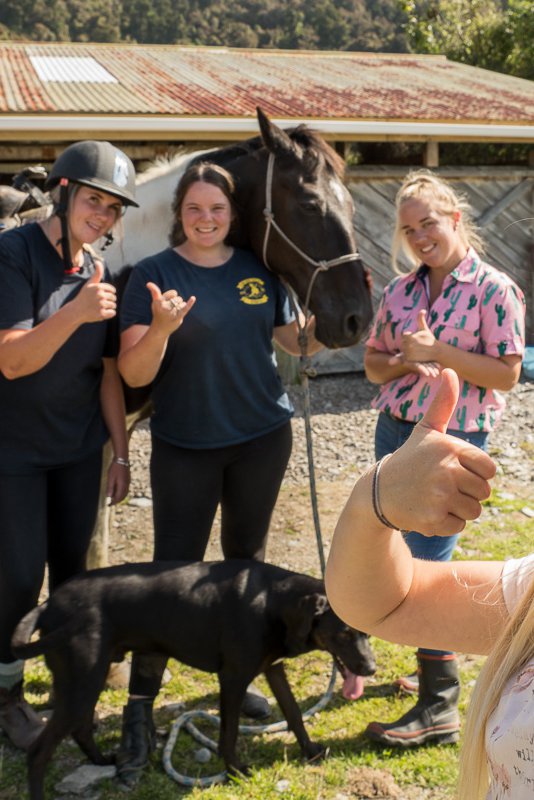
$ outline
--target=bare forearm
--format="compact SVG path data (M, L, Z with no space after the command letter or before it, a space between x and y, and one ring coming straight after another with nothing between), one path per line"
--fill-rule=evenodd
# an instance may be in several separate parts
M443 367L449 367L455 370L459 377L468 382L481 387L503 391L510 391L516 383L520 374L521 360L520 356L510 356L505 360L492 356L470 352L436 340L435 347L435 360Z
M302 352L299 340L300 330L296 321L286 325L277 327L273 330L273 337L277 344L284 350L291 355L300 356ZM324 349L324 345L315 337L315 317L312 317L306 322L304 317L301 313L299 322L302 329L305 325L306 341L306 355L312 355Z
M105 358L104 363L104 372L102 380L100 394L102 414L111 439L114 456L126 460L128 459L128 439L126 427L126 416L123 391L115 359Z
M66 304L49 318L30 330L5 330L0 333L0 369L6 378L14 379L35 373L46 365L82 323L71 304Z
M365 354L364 361L364 368L367 379L373 383L379 384L383 384L412 372L413 371L410 367L403 364L400 360L393 363L389 363L392 358L392 354L368 349Z
M382 525L375 516L373 499L373 473L367 473L356 484L336 527L326 573L327 593L335 611L351 625L390 641L411 645L476 653L487 653L508 619L500 581L502 562L433 562L414 559L400 532ZM483 451L454 437L443 434L458 399L458 377L447 368L432 404L405 444L384 461L375 489L385 518L402 530L416 530L427 536L450 536L464 529L466 521L477 518L481 511L481 501L490 495L489 479L495 474L495 465Z
M403 602L409 591L413 577L413 559L400 533L381 525L373 512L371 502L371 476L368 472L357 483L338 521L329 556L325 578L328 596L335 611L351 626L370 633L375 632L382 621ZM377 580L381 588L377 592Z
M129 344L128 339L129 329L122 336L121 350L118 360L118 369L123 378L128 385L134 387L146 386L152 382L158 373L166 351L168 339L168 333L160 330L153 324L147 327L134 344Z

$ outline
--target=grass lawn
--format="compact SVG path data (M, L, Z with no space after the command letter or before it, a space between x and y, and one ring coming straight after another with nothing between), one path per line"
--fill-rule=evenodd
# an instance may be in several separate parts
M200 708L215 712L217 708L217 681L215 677L194 671L174 662L170 662L171 680L163 688L158 699L156 715L160 746L139 786L128 795L133 800L169 800L186 793L192 798L215 800L286 798L290 800L339 800L370 797L394 797L410 800L452 798L457 770L457 746L429 746L406 752L380 749L366 742L361 733L371 720L394 720L411 706L413 699L392 693L390 683L399 675L413 671L415 662L413 650L373 640L379 668L375 677L366 680L365 696L355 702L347 702L341 696L339 679L328 707L306 724L311 736L329 747L329 757L322 763L303 765L293 736L289 734L251 735L241 737L241 750L245 761L251 765L251 776L206 789L180 787L163 772L161 757L164 735L171 725L171 716L166 706L181 701L185 710ZM499 492L498 483L481 521L470 524L462 537L457 558L483 559L519 556L532 551L534 523L521 509L534 503L532 498ZM314 653L287 663L289 679L303 708L309 708L327 688L331 665L329 657ZM26 796L25 759L0 738L0 800L23 800ZM98 708L100 719L97 735L104 749L111 750L118 745L121 709L127 692L107 690L102 694ZM181 732L172 758L176 770L192 776L214 774L224 768L214 755L208 764L199 765L194 756L200 745ZM75 744L70 739L61 745L47 775L48 798L59 797L55 787L62 778L86 761ZM50 684L48 671L41 659L28 662L26 675L29 700L38 708L47 708ZM463 655L461 659L462 683L461 711L463 715L482 660ZM99 784L96 795L105 800L125 797L111 779ZM198 725L210 736L215 736L215 728ZM267 689L263 679L258 679L258 686Z

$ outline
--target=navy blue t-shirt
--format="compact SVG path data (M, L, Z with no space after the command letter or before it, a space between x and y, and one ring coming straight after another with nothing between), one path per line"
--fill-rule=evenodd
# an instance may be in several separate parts
M268 271L251 252L237 249L225 264L210 268L194 265L170 248L140 262L132 272L121 307L121 330L136 324L149 325L152 319L151 296L145 284L152 280L163 292L174 288L186 300L193 295L198 299L180 328L170 336L164 359L152 388L153 414L151 425L154 435L174 445L196 449L221 447L250 440L280 427L291 417L293 409L277 372L272 343L273 328L287 324L294 318L286 292L275 275Z
M99 449L108 437L100 406L100 389L103 369L102 358L116 355L116 335L114 343L111 324L104 322L82 324L43 368L30 375L8 381L0 372L0 474L26 474L79 461ZM0 235L0 329L29 330L48 318L77 294L94 271L93 259L87 252L81 272L65 275L62 260L38 224L32 223Z

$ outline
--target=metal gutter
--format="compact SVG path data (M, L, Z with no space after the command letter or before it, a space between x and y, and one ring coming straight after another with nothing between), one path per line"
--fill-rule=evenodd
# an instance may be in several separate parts
M256 118L200 117L188 117L145 115L48 115L43 113L36 115L13 115L2 113L0 117L0 140L35 140L36 134L40 139L53 140L64 140L76 137L92 137L97 133L115 139L120 138L126 140L145 138L156 140L173 137L184 140L217 140L248 137L259 133ZM349 141L353 140L454 141L534 142L534 123L531 125L429 122L369 121L348 120L279 118L272 120L282 127L293 127L304 122L320 132L328 139Z

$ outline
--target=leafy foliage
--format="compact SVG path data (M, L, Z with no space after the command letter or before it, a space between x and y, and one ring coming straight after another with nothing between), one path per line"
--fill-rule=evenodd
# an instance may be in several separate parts
M4 0L0 12L0 38L51 41L88 41L103 42L124 41L164 44L186 44L262 48L321 49L403 51L407 49L403 27L404 13L397 0L295 0L289 4L281 0L195 0Z
M534 18L531 0L400 0L406 19L405 31L411 51L421 53L441 53L453 60L492 70L510 73L519 77L534 78Z
M527 78L534 78L534 17L531 0L292 0L291 4L283 0L117 0L3 0L0 9L0 40L103 42L127 42L288 49L310 49L355 51L441 53L454 60Z

